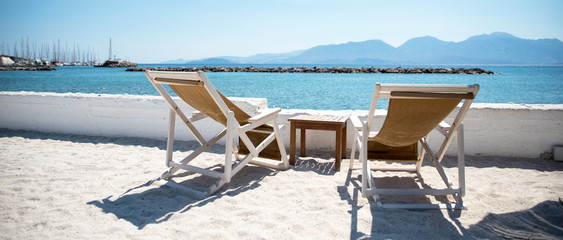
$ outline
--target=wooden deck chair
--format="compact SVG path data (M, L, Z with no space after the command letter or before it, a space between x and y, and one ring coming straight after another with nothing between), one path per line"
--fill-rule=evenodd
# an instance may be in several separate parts
M281 129L276 120L277 114L282 110L278 108L269 110L252 117L238 107L216 90L203 72L146 71L145 74L150 81L170 106L169 125L166 165L170 169L162 174L161 179L168 180L174 173L180 169L198 173L218 179L216 183L211 186L205 191L200 191L167 181L170 185L187 190L203 197L213 194L225 184L229 183L234 175L249 163L284 170L289 167L288 159L283 142L280 136ZM174 130L176 115L180 118L201 145L201 146L179 162L173 161ZM226 135L224 168L222 172L194 166L189 164L195 158ZM209 117L226 127L209 140L206 140L192 123L207 117ZM163 84L167 85L183 100L189 105L198 111L189 117L185 115L165 89ZM241 152L237 146L237 138L240 139ZM275 159L279 161L270 160L263 158Z
M376 83L367 121L362 123L357 116L352 116L351 121L356 129L350 164L350 170L354 169L354 160L356 148L359 148L362 173L362 195L366 197L373 196L379 207L388 208L417 208L421 209L444 208L456 209L465 208L462 199L465 194L465 187L463 126L462 122L479 89L479 85L419 85L385 84ZM425 155L429 157L445 184L445 188L439 189L433 188L389 189L377 188L371 171L408 171L418 173ZM435 204L407 203L385 204L380 200L383 195L399 196L442 195L452 195L457 203ZM458 166L458 186L454 187L440 164L454 136L457 136ZM381 129L377 132L371 132L377 102L378 98L389 98L388 111ZM414 161L416 166L395 168L371 168L368 160L399 161ZM433 151L427 141L428 135L434 128L445 137L438 151ZM463 100L463 102L453 121L449 124L444 121ZM419 154L418 147L419 143L423 147Z

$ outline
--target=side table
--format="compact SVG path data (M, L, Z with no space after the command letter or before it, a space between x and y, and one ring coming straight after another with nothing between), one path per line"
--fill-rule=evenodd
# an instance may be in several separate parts
M306 148L306 129L317 130L327 130L336 132L335 147L336 151L335 156L335 170L339 172L342 158L346 158L346 129L348 116L330 116L308 115L300 115L289 119L288 120L291 126L290 133L290 157L289 161L291 165L295 166L296 161L295 157L296 135L296 130L297 128L301 129L300 140L300 156L305 156Z

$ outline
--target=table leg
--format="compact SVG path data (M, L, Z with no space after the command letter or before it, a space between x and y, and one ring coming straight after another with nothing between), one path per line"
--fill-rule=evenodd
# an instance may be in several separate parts
M342 158L345 159L347 158L347 127L345 123L344 126L341 128L343 129L342 136Z
M300 137L300 156L303 157L306 155L306 129L302 128L301 130Z
M294 123L291 123L290 130L290 156L289 161L290 165L295 166L296 162L295 156L296 138L296 127Z
M336 136L335 145L336 149L335 158L336 162L335 163L335 170L337 171L341 170L340 169L342 154L342 129L341 127L337 127L336 132Z

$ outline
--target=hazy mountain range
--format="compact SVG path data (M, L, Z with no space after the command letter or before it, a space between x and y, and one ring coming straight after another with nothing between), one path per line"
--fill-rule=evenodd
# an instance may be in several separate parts
M448 42L429 36L410 39L399 47L394 47L381 40L371 40L360 42L350 42L342 44L324 45L304 50L278 54L259 54L248 57L235 57L227 56L188 61L180 59L161 63L225 64L355 64L563 64L563 42L557 39L544 39L532 40L519 38L507 33L495 32L496 33L474 36L460 42Z

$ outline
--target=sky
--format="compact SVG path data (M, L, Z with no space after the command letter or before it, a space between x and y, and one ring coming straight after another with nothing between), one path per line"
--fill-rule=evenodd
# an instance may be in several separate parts
M497 32L506 32L521 38L530 39L555 38L563 40L563 0L425 0L395 0L391 1L365 0L351 1L261 0L202 0L198 1L184 0L138 0L134 1L118 0L75 0L39 1L17 0L0 0L0 11L3 21L0 25L0 46L11 51L16 47L20 48L22 39L37 47L60 42L63 48L71 49L75 46L85 51L90 47L102 61L107 59L109 54L109 41L111 37L113 54L119 58L140 63L156 63L180 58L190 60L221 56L234 56L245 57L262 53L282 53L311 48L315 46L380 39L396 48L413 37L432 36L445 41L460 42L472 36Z

